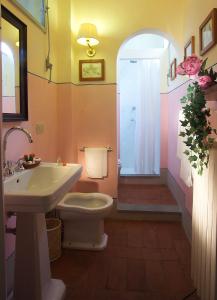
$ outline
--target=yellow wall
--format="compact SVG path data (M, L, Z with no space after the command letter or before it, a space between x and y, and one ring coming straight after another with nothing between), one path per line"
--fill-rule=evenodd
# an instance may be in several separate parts
M71 76L72 71L71 62L71 51L72 47L71 28L71 0L65 0L63 1L57 1L58 5L57 7L58 11L58 22L57 26L53 31L53 36L52 43L55 53L54 55L57 61L57 69L58 73L56 77L58 82L64 83L65 82L71 82ZM50 12L53 8L51 7ZM52 4L52 1L49 2ZM52 29L52 23L51 26Z
M70 4L70 0L59 1L57 0L50 0L49 3L50 26L51 48L50 58L53 65L52 76L52 80L55 82L59 81L59 74L61 74L59 67L59 65L62 65L61 70L67 66L70 59L68 61L68 54L70 54L71 45L68 45L65 38L66 26L67 22L70 23L70 16L68 12L67 3ZM0 2L22 21L27 25L27 43L28 61L27 59L28 67L28 71L32 73L40 76L44 78L49 78L49 73L45 69L45 61L48 51L48 45L47 32L45 32L38 26L28 17L19 9L8 0L3 0ZM67 63L65 63L63 59L67 57ZM66 48L70 48L69 49L67 54ZM70 78L70 74L66 77ZM65 78L62 76L61 80ZM64 71L64 75L67 73Z
M213 8L217 8L217 4L216 0L208 0L204 1L200 0L188 0L185 12L184 32L184 41L187 42L191 35L195 35L195 40L196 54L199 55L199 27L204 20ZM207 57L208 57L207 67L217 62L217 55L216 51L217 49L217 45L216 45L202 57L203 59Z
M44 58L45 54L45 35L40 28L34 25L32 25L32 21L30 21L28 17L27 17L15 6L10 2L6 0L2 0L2 5L3 5L7 8L21 20L28 26L28 34L27 38L28 46L28 70L31 72L37 73L39 75L44 75L44 66L43 62L42 57ZM36 47L36 41L38 46L39 44L40 46ZM35 42L32 42L34 38ZM43 63L43 68L42 66Z
M78 69L77 67L79 59L86 59L85 50L83 46L76 44L75 39L78 29L80 23L87 22L95 23L98 29L100 43L97 47L97 53L95 58L104 58L106 62L106 82L111 83L116 82L116 59L119 48L124 41L132 35L144 29L157 29L174 39L178 47L182 48L183 42L183 21L184 5L186 1L178 1L174 4L173 0L158 1L148 0L128 0L120 1L114 0L106 1L96 0L88 1L72 0L75 13L72 20L72 29L74 36L75 57L74 66L73 82L78 82Z
M191 0L177 1L174 6L174 0L157 1L149 0L126 0L122 1L112 0L108 1L94 0L89 2L77 0L66 0L62 1L54 0L50 0L49 4L51 40L51 61L53 64L53 76L52 78L54 82L68 82L79 83L78 76L78 63L79 59L87 59L84 47L77 44L76 37L80 23L91 22L97 25L99 36L100 44L96 47L97 53L94 58L104 58L106 63L106 78L105 83L112 83L116 82L116 60L119 48L125 40L136 33L146 29L153 29L162 32L172 39L178 51L178 62L182 59L184 45L191 35L195 35L196 41L196 52L198 55L199 41L199 26L211 10L216 4L216 0L208 0L205 2L201 0ZM45 71L45 60L47 53L47 34L34 24L30 19L8 0L2 0L2 4L4 5L22 20L28 27L28 70L33 73L41 76L48 79L48 72ZM216 46L208 52L209 57L208 66L217 61L215 55L216 50Z

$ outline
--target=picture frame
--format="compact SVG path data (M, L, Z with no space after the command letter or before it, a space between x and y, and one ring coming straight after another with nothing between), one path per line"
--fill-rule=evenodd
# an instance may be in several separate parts
M200 44L199 42L200 48L200 55L203 55L213 47L217 42L217 8L214 8L209 14L206 18L202 23L199 28L199 34Z
M79 60L79 80L82 81L103 81L105 78L105 63L104 59L98 59L92 60Z
M184 48L184 59L186 59L186 57L193 55L195 52L195 38L196 37L192 36L191 37L185 45Z
M16 6L29 18L38 26L39 26L42 31L46 32L47 28L46 19L46 12L47 0L40 0L34 1L34 5L26 5L26 1L24 0L9 0Z
M171 81L175 80L176 76L176 72L177 62L176 58L174 58L170 65L170 77Z

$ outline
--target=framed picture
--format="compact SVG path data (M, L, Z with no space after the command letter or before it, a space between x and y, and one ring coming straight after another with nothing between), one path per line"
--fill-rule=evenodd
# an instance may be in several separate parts
M200 49L200 55L203 55L214 46L217 42L217 8L214 8L199 27Z
M79 80L82 81L103 81L105 76L105 66L104 59L99 59L95 60L79 60Z
M170 67L170 78L172 82L176 77L176 64L177 66L176 58L171 62Z
M195 53L195 38L196 37L192 36L191 37L186 44L184 48L184 59L186 59L186 57L190 56Z

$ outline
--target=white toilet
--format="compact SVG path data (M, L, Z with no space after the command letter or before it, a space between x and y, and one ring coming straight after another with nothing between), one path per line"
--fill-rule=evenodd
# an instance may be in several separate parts
M104 232L104 219L110 212L112 208L113 203L113 199L109 196L105 194L97 193L67 193L58 205L57 208L60 213L60 217L63 221L64 225L64 233L63 248L69 248L85 250L101 250L105 248L107 244L108 236Z

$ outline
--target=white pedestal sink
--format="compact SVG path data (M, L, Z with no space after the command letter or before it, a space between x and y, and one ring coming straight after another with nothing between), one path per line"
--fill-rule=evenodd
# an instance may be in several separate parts
M51 278L48 245L45 218L45 213L54 208L64 195L79 178L81 174L82 168L80 164L69 164L66 166L59 166L55 163L43 163L35 168L18 173L5 180L4 184L5 202L6 210L16 212L17 216L16 252L15 269L15 283L14 296L16 300L60 300L64 298L65 290L65 284L60 280Z

